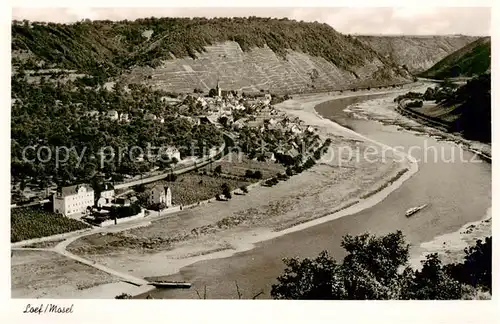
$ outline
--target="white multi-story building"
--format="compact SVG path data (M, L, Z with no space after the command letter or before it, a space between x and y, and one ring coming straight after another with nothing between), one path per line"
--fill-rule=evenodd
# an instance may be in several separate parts
M57 192L53 195L53 211L58 214L61 214L66 216L78 214L84 214L89 206L94 206L94 191L89 185L85 184L80 184L66 187L58 188Z

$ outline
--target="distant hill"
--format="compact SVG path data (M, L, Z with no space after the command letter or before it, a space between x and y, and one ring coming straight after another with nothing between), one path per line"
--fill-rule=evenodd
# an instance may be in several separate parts
M490 37L485 37L477 40L452 53L434 65L428 70L420 74L420 76L428 78L439 79L461 77L470 77L484 73L490 69L491 63L491 41Z
M478 39L480 37L458 35L438 36L360 36L355 36L363 43L369 46L385 57L402 66L406 66L409 71L415 74L426 70L448 55L470 43Z

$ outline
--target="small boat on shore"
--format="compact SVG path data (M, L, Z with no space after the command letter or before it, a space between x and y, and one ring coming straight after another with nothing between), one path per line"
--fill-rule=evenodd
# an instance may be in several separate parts
M424 205L419 206L408 209L405 214L406 217L409 217L421 210L428 206L428 204L424 204Z
M151 282L147 284L152 285L156 287L157 288L171 288L169 289L178 288L189 288L191 287L191 283L187 282L183 282L165 281L154 281L156 282Z

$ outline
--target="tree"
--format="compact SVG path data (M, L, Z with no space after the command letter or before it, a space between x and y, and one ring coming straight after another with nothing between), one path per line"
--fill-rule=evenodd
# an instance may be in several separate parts
M258 170L254 172L254 178L257 179L262 179L263 176L261 171L259 170Z
M276 299L349 299L353 300L368 299L459 299L465 291L464 286L447 274L436 254L428 255L421 270L415 271L408 266L409 246L405 241L401 230L397 232L378 237L367 234L356 236L347 235L343 237L341 245L347 252L342 263L338 263L324 251L315 259L283 259L286 266L284 273L277 278L278 284L272 285L271 296Z
M422 299L433 300L442 299L446 300L453 299L460 299L462 295L462 288L460 283L450 277L442 266L437 254L437 252L426 256L426 260L422 262L423 266L421 270L417 270L413 278L409 280L408 286L402 292L403 299Z
M272 286L271 295L274 299L345 299L346 293L345 289L342 284L342 270L335 260L329 256L327 252L323 250L317 258L313 259L305 259L301 261L296 258L286 259L283 260L286 266L285 273L278 278L279 284Z
M247 169L245 172L245 177L248 178L254 178L254 172L251 170Z
M466 248L464 251L465 253L464 262L450 264L445 266L445 270L448 275L459 282L473 286L483 288L491 293L492 287L492 237L487 237L484 242L482 240L478 240L474 246Z
M212 88L212 89L209 90L209 97L215 97L217 96L217 92L216 90Z
M216 174L220 175L222 173L222 169L221 165L217 165L219 166L216 166L214 170L214 174Z
M229 120L227 116L222 116L218 118L218 122L224 127L227 127L228 123Z
M232 197L231 193L231 189L229 185L226 183L225 183L221 185L222 193L227 199L231 199Z

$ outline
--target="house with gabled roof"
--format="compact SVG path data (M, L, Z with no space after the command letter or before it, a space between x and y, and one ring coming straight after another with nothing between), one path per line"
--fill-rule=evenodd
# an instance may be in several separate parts
M148 194L148 203L151 205L159 204L163 203L167 206L165 207L170 207L172 204L172 198L171 189L160 184L158 184L149 189Z

